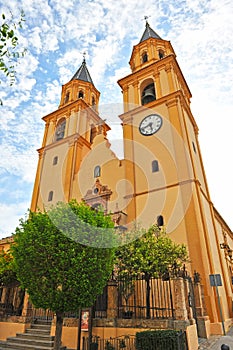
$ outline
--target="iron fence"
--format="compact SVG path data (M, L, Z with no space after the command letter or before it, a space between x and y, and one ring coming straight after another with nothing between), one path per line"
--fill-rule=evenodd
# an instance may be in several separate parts
M27 316L31 318L32 318L32 322L37 323L35 322L42 321L47 323L51 323L54 317L54 312L52 311L47 309L47 310L40 308L35 308L33 305L29 305L27 311Z
M88 348L88 339L87 337L83 337L82 344L82 350L123 350L121 349L128 350L136 350L135 345L135 336L123 336L121 337L104 339L97 337L93 337L92 342Z
M93 309L93 317L96 318L106 318L107 316L108 298L108 289L107 285L104 289L102 294L98 296L94 304Z
M0 293L0 316L4 316L5 317L14 315L19 316L21 316L23 307L25 292L24 290L19 287L19 285L13 285L15 286L8 287L4 287L0 288L1 292Z
M172 281L171 279L164 280L161 278L149 277L145 275L141 275L137 277L127 276L118 279L118 318L124 318L155 319L175 319L175 311L173 305L172 288L173 290Z
M103 339L99 337L93 337L92 342L88 348L88 337L83 337L82 342L82 350L143 350L188 350L186 336L185 332L181 331L176 333L176 335L172 336L167 336L163 335L163 331L159 331L160 335L155 338L151 337L138 341L134 335L129 335L113 338Z

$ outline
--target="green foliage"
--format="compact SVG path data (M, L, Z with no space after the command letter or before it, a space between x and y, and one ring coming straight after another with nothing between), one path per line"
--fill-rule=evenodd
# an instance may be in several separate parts
M13 253L15 269L19 280L22 286L27 289L33 304L37 307L48 309L61 313L68 311L74 311L80 308L88 307L92 306L98 294L101 294L103 288L106 284L112 271L114 259L114 248L102 248L99 246L81 244L78 238L80 237L88 244L88 239L92 231L90 225L94 228L98 227L105 228L109 228L113 225L109 217L105 217L103 213L94 211L85 205L73 201L68 204L60 203L46 212L30 212L29 218L21 221L20 227L17 228L14 239ZM89 230L83 231L84 225L76 225L75 218L77 222L92 224L84 227ZM62 223L63 227L57 226L56 223ZM69 215L71 211L76 215ZM66 228L66 232L62 230Z
M158 226L152 226L148 231L136 228L135 236L140 237L130 243L119 248L116 254L117 256L117 264L118 272L121 276L134 275L141 273L156 277L162 275L175 265L178 267L182 265L188 258L187 250L184 244L175 244L165 232L159 230ZM140 231L141 235L137 232Z
M8 286L17 282L16 274L15 273L13 269L13 259L12 255L10 251L4 251L4 250L0 252L0 286Z
M182 338L183 342L181 342L178 338L182 336L183 338L184 334L175 330L148 330L150 331L145 331L136 333L136 350L165 350L163 349L170 350L178 350L178 349L182 350L186 349L185 344L185 340L186 339Z
M51 210L48 212L49 216L54 224L68 237L75 241L85 245L96 247L111 247L117 245L116 236L114 233L113 224L111 220L110 216L105 216L104 212L100 210L94 210L82 203L78 204L75 200L71 200L68 206L66 203L60 202L56 206L55 210Z
M18 59L19 58L25 55L26 50L18 51L17 49L19 41L17 35L17 29L22 27L22 25L25 20L25 16L22 10L20 14L20 18L17 23L14 21L12 13L10 19L6 19L6 17L3 13L1 16L0 29L0 69L10 80L10 86L15 82L15 74L16 76L15 66Z

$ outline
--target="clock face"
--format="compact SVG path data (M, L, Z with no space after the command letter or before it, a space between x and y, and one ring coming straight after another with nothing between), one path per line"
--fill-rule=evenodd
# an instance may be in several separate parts
M151 135L155 133L161 128L162 124L162 117L157 114L152 114L150 115L149 115L142 120L139 126L139 130L141 134L146 136Z

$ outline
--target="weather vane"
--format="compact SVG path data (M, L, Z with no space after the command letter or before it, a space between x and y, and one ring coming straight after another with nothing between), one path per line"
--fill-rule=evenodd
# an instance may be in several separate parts
M81 54L83 54L83 60L85 63L86 52L85 51Z
M144 20L146 21L146 24L148 24L148 21L147 21L149 17L152 17L150 16L144 16Z

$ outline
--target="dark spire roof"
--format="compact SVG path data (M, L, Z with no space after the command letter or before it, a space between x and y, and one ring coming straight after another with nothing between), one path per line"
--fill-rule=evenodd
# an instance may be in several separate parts
M74 75L71 80L76 80L74 79L85 81L93 84L94 86L92 79L88 70L86 66L86 62L84 57L82 64L75 74Z
M150 26L148 22L146 20L146 27L144 32L140 41L140 43L148 39L149 38L163 39L150 27Z

